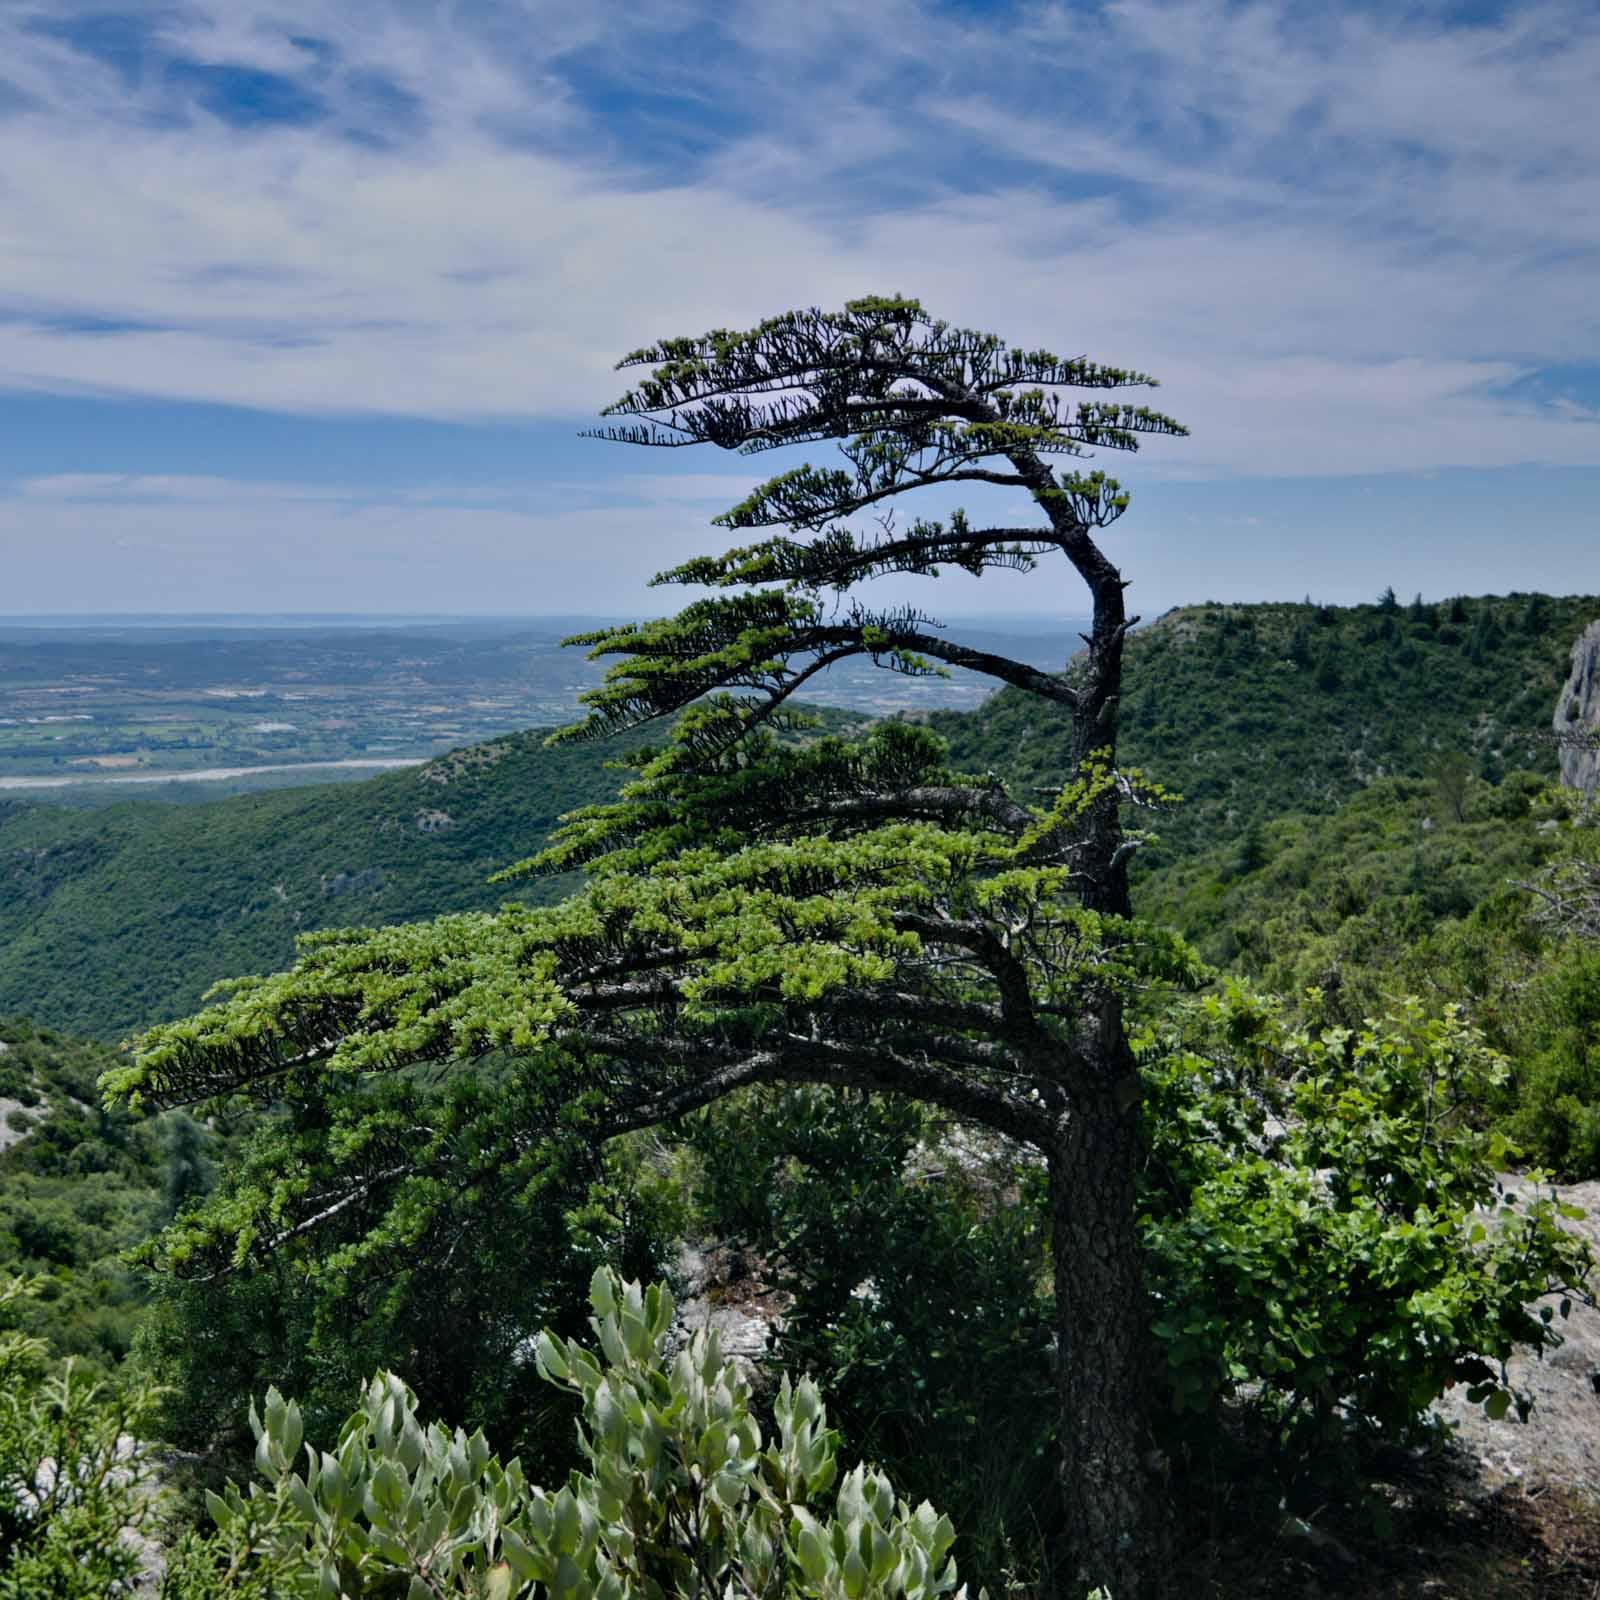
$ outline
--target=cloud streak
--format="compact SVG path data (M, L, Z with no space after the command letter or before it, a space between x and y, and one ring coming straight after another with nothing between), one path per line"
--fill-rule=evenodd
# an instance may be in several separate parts
M1450 25L1425 13L1132 0L1101 6L1038 5L980 21L932 4L707 7L681 0L616 11L542 3L436 6L196 0L113 36L57 0L0 17L0 197L9 237L0 259L0 386L207 401L298 413L481 418L583 415L614 395L613 358L647 336L750 321L788 303L831 303L872 288L913 291L950 318L1156 371L1195 439L1158 453L1164 474L1331 474L1469 465L1600 464L1591 393L1546 393L1526 381L1551 364L1599 371L1600 148L1600 16L1590 6L1522 5L1495 24ZM275 83L316 111L271 116Z

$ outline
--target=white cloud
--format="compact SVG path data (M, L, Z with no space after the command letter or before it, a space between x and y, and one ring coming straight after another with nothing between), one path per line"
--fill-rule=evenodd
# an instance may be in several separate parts
M171 14L164 46L205 62L309 74L296 34L329 41L328 62L307 78L337 111L332 125L241 129L184 106L157 70L126 77L21 24L66 15L64 6L15 8L0 24L0 69L33 108L10 116L0 148L0 385L74 392L164 396L300 412L471 417L589 414L622 386L608 368L620 351L656 334L747 322L788 303L833 303L869 288L915 291L943 316L1157 371L1195 439L1155 451L1162 472L1332 473L1460 464L1600 463L1600 433L1560 406L1506 400L1507 379L1553 361L1600 362L1600 185L1590 155L1600 143L1600 13L1529 4L1503 24L1453 28L1384 12L1309 13L1284 6L1120 0L1098 17L1046 4L1008 31L911 4L738 7L717 19L685 3L619 11L540 3L453 8L208 1ZM602 48L631 89L671 90L689 107L630 122L582 104L572 63ZM393 146L344 136L385 132L351 88L363 72L417 98L421 127ZM675 143L699 120L712 144L700 158Z

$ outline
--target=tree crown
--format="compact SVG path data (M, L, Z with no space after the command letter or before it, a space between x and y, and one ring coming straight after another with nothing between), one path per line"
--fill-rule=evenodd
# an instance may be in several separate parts
M676 1115L749 1082L785 1079L905 1092L1037 1141L1075 1095L1098 1092L1108 1017L1131 986L1192 979L1198 968L1180 940L1129 924L1118 876L1131 846L1115 819L1123 802L1160 803L1161 790L1114 765L1115 699L1125 618L1120 577L1091 537L1121 515L1128 497L1110 477L1050 469L1043 459L1182 430L1152 411L1091 401L1069 410L1059 391L1149 384L1144 374L1022 349L930 319L915 301L888 297L777 317L750 331L662 342L624 360L652 370L614 406L606 436L641 443L709 442L746 452L826 438L840 442L847 468L783 472L720 521L741 528L787 522L784 535L661 574L713 590L672 617L583 636L596 655L622 657L587 699L588 718L558 737L585 738L657 718L675 719L665 743L639 754L618 801L574 813L552 843L507 874L590 868L587 887L560 907L441 917L430 924L310 935L291 972L237 981L204 1013L151 1031L132 1064L107 1076L107 1093L170 1104L237 1092L317 1099L374 1074L504 1050L522 1056L531 1104L567 1107L526 1134L549 1139L576 1117L603 1134ZM1039 805L1016 800L993 776L951 772L942 745L923 729L891 721L854 740L813 737L792 696L831 663L861 654L902 673L966 666L1070 708L1082 730L1076 766ZM919 610L823 601L884 573L1027 566L1060 553L1090 585L1096 616L1084 665L1069 678L952 642ZM862 536L848 518L901 491L965 480L1026 488L1042 515L1034 528L979 527L963 513ZM249 1248L266 1249L341 1203L323 1186L237 1224ZM351 1167L363 1195L406 1164Z

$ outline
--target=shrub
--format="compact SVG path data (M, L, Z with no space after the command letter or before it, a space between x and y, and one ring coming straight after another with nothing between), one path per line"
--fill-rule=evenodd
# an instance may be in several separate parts
M1413 999L1361 1029L1289 1026L1282 1004L1232 984L1143 1041L1151 1108L1152 1176L1144 1237L1174 1406L1180 1412L1209 1414L1220 1400L1248 1398L1290 1448L1285 1457L1312 1466L1331 1437L1366 1434L1404 1441L1446 1387L1465 1382L1492 1418L1528 1403L1507 1386L1502 1362L1519 1344L1546 1349L1559 1343L1551 1311L1532 1304L1554 1288L1580 1286L1589 1267L1587 1251L1558 1221L1573 1212L1550 1194L1520 1205L1499 1187L1495 1168L1516 1154L1501 1135L1474 1128L1466 1113L1485 1102L1508 1068L1453 1006L1432 1017Z
M773 1086L756 1089L709 1109L686 1128L698 1165L698 1198L706 1231L763 1257L765 1276L790 1297L770 1353L778 1366L814 1373L848 1436L914 1498L933 1497L961 1529L960 1565L971 1581L995 1588L1040 1576L1058 1504L1051 1464L1057 1419L1048 1224L1043 1171L1016 1150L966 1131L950 1137L938 1119L921 1108L855 1091Z
M1600 1171L1600 944L1574 938L1528 983L1523 996L1522 1016L1527 1050L1519 1077L1512 1131L1559 1171L1586 1178Z
M526 1081L491 1059L470 1079L439 1088L406 1080L367 1090L336 1085L310 1116L264 1118L209 1194L141 1252L154 1267L153 1302L136 1350L141 1367L164 1385L162 1437L204 1454L220 1474L248 1472L253 1444L244 1425L245 1400L269 1384L295 1396L311 1433L331 1436L349 1412L350 1397L375 1370L394 1370L417 1392L424 1413L454 1427L483 1428L494 1447L540 1474L563 1473L572 1461L570 1406L540 1381L523 1349L529 1333L550 1325L566 1336L583 1329L588 1284L602 1261L640 1278L656 1274L667 1231L626 1141L615 1141L602 1156L581 1140L537 1141ZM294 1202L294 1184L347 1198L314 1228L296 1236L275 1217L274 1206ZM399 1140L413 1171L396 1179L355 1183L350 1168L390 1160ZM242 1216L255 1236L255 1249L236 1258Z
M149 1518L149 1500L141 1484L137 1446L132 1443L152 1409L150 1390L124 1390L90 1381L70 1361L52 1373L46 1343L13 1331L0 1333L0 1600L98 1600L127 1591L141 1564L133 1537ZM0 1280L0 1310L34 1293L21 1280Z

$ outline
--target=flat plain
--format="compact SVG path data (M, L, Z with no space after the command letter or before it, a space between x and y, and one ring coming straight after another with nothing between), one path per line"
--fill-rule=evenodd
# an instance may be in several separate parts
M0 618L0 786L46 799L113 792L118 785L226 774L214 781L233 789L356 777L533 726L554 726L574 719L580 691L599 682L605 665L560 642L602 618L408 619L352 618L271 620L236 618L109 619L71 624ZM968 709L979 703L988 687L971 673L919 679L881 672L865 660L835 668L816 684L817 698L857 712L884 714L906 709ZM980 645L1003 639L1005 648L1039 664L1059 666L1079 624L1033 621L961 630Z

